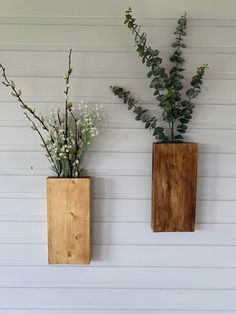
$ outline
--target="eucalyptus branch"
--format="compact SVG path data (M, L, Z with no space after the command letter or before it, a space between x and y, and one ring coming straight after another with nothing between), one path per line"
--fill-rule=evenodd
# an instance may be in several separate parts
M198 96L201 91L201 87L203 83L203 78L205 74L206 69L208 69L208 65L207 64L203 64L203 65L197 68L197 73L192 77L191 84L192 88L188 89L186 93L188 100L185 100L181 101L181 108L179 122L180 120L181 124L177 126L177 131L179 134L174 138L179 139L183 139L182 134L186 132L187 128L187 125L190 121L192 119L193 109L196 106L191 101Z
M172 107L170 111L166 109L165 104L163 107L165 111L165 118L169 125L171 136L171 140L174 141L175 137L174 138L175 128L175 123L180 117L179 103L182 97L180 92L183 88L182 79L183 81L184 77L181 73L184 71L183 65L185 62L184 57L183 59L181 48L185 48L187 46L182 42L185 35L186 37L186 24L187 26L186 12L177 22L178 25L174 34L176 35L175 41L172 43L172 47L175 48L169 60L175 65L171 68L167 83L167 87L168 91L172 90L171 92L173 96L171 99L171 107ZM159 104L162 106L162 103Z
M151 69L147 74L147 78L153 78L150 84L150 88L154 88L155 90L154 95L157 96L160 94L160 90L164 89L166 86L166 81L168 77L166 73L164 68L160 66L162 60L159 56L159 52L157 49L153 50L150 46L148 47L146 43L146 38L147 34L144 32L140 33L141 27L135 23L136 19L132 17L132 9L130 8L126 11L125 18L125 23L135 36L135 43L137 47L136 51L137 51L139 55L142 59L142 63L145 63L147 67L150 67Z
M183 59L181 48L186 48L186 46L183 42L183 37L187 35L186 34L187 22L186 13L177 21L178 25L174 34L177 35L174 42L172 43L172 47L175 48L173 53L170 58L170 61L175 64L174 65L171 69L170 71L170 75L168 81L168 85L174 86L177 91L181 90L183 87L181 80L185 77L180 73L184 71L182 67L185 62L184 57Z
M136 101L130 96L130 92L118 87L111 87L112 92L128 104L128 109L132 109L136 115L136 120L142 120L145 124L145 128L154 129L153 134L157 140L164 142L172 142L181 141L183 138L182 134L186 132L188 124L192 117L194 104L190 101L200 93L204 75L208 65L203 65L197 69L197 74L192 79L191 83L192 87L186 93L188 99L182 99L181 91L183 87L182 81L184 77L182 73L184 70L183 65L185 61L182 54L182 48L186 48L183 39L186 35L187 22L186 13L180 17L175 33L175 39L172 45L174 50L170 58L170 60L173 65L168 76L165 69L160 66L162 60L159 56L159 51L147 46L147 34L140 31L141 27L136 24L136 20L132 16L132 11L130 7L126 12L125 17L125 23L135 36L135 44L139 55L148 68L152 68L147 72L147 77L152 78L150 87L155 89L154 95L156 96L157 103L162 109L162 119L168 124L170 131L170 139L164 134L164 129L156 126L157 121L157 117L150 117L150 114L144 110L140 106L136 106ZM176 127L177 122L181 123Z
M145 124L145 128L153 131L153 134L157 140L164 141L168 141L168 137L164 134L164 128L160 127L157 126L157 119L155 116L151 117L149 112L148 110L136 105L139 102L134 99L134 98L130 96L130 92L126 91L122 88L117 86L110 86L111 89L113 93L121 99L122 99L124 103L128 105L128 110L133 110L133 111L136 115L136 121L141 121Z

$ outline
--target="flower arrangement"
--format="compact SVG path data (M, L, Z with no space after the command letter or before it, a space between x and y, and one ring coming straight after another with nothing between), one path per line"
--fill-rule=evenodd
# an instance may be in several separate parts
M183 66L185 62L182 52L182 48L187 48L183 41L186 34L187 22L186 13L180 17L175 33L175 39L172 45L174 51L170 57L170 61L173 65L168 74L165 68L161 66L162 61L160 53L157 49L153 49L147 45L147 33L141 32L141 28L133 17L131 7L126 11L125 18L125 23L134 35L136 50L142 61L148 68L147 77L151 79L150 88L154 89L154 95L157 103L162 111L162 119L168 124L169 132L167 133L164 127L158 125L158 120L157 116L151 114L147 109L143 109L131 95L130 92L119 86L111 86L112 92L121 99L127 105L129 110L133 110L136 116L136 120L141 121L145 124L145 128L151 130L155 139L161 142L179 142L183 140L183 136L189 126L187 126L192 117L194 106L193 100L201 91L201 86L203 83L203 77L208 66L205 64L197 68L196 74L191 79L191 86L186 92L186 97L183 97L181 91L183 88L183 81L184 77L183 73L184 69Z
M37 132L42 142L41 146L42 146L49 161L51 169L56 173L58 177L64 177L68 178L73 177L80 177L84 158L86 153L98 134L97 126L102 119L100 112L101 108L97 105L91 107L83 104L83 102L75 108L72 102L69 101L70 77L72 73L71 58L72 50L69 51L69 58L68 71L64 74L64 78L66 87L64 91L65 97L65 104L63 112L60 109L52 110L49 116L38 115L35 110L25 103L22 98L22 92L16 88L14 81L8 79L5 68L0 64L3 80L2 82L6 87L11 89L10 94L18 100L25 116L29 120L32 129Z

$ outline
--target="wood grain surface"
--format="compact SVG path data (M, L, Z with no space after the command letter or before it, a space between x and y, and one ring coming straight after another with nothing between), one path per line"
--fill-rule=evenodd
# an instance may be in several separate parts
M49 264L89 264L91 259L90 244L90 178L47 178L47 197L48 219L48 258Z
M197 143L153 143L153 161L152 184L152 228L154 232L190 231L194 231L195 227L196 190L197 182L197 169L198 147Z

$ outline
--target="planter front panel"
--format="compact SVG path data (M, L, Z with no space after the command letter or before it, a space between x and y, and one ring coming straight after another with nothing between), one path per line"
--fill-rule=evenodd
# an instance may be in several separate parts
M197 168L198 146L196 143L155 143L153 146L153 161L152 184L152 228L154 232L194 231L195 227L196 190L197 182Z
M47 196L48 218L48 258L49 264L89 264L91 259L90 246L90 178L78 178L72 179L68 178L47 178Z

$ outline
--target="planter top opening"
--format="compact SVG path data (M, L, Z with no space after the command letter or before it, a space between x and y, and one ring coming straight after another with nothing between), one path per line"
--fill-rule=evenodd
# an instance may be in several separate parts
M160 144L165 145L174 145L172 144L176 145L175 144L181 145L180 144L184 145L182 144L193 144L198 145L198 143L194 142L153 142L153 145L159 144L158 145Z
M73 177L64 177L50 176L51 177L47 177L47 180L53 179L56 180L54 179L66 180L70 180L85 179L89 179L90 181L91 177L89 176Z

